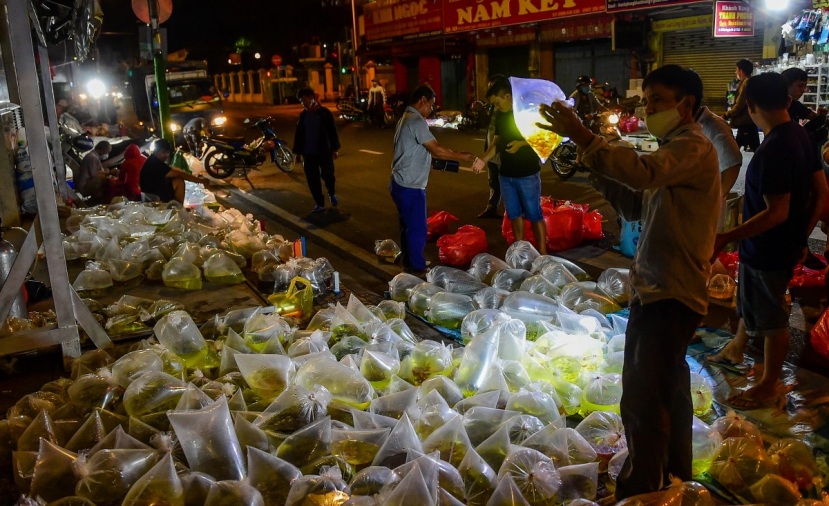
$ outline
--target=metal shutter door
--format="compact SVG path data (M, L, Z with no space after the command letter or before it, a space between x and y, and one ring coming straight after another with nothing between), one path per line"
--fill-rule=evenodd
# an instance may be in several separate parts
M757 25L754 37L714 38L710 28L665 33L663 41L663 65L676 64L689 67L698 72L703 82L705 102L713 111L722 114L726 109L726 97L728 84L735 79L734 71L736 62L744 58L756 62L761 61L763 54L763 28Z
M611 42L607 40L585 42L556 44L555 49L555 82L568 94L575 90L576 80L579 76L585 75L595 78L599 84L609 83L623 94L628 87L630 75L630 52L626 49L611 50Z

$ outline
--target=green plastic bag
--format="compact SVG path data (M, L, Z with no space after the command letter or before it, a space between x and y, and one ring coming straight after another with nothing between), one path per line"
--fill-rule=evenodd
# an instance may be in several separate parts
M171 166L179 169L189 174L193 174L186 159L182 151L176 150L172 157L170 164Z
M276 312L282 316L288 316L301 319L306 315L310 315L313 308L313 289L310 281L301 277L295 277L292 281L286 293L275 293L268 297L269 302L274 305Z

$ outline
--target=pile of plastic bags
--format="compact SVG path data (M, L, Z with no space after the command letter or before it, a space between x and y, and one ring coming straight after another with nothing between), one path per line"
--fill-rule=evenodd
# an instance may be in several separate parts
M588 204L577 204L569 202L555 201L549 197L542 197L541 205L546 229L546 244L548 251L562 251L576 247L585 241L595 241L604 238L602 228L602 215L597 211L588 211ZM502 226L502 234L508 244L512 244L515 240L511 222L505 214ZM537 241L529 222L525 222L525 239L537 247Z

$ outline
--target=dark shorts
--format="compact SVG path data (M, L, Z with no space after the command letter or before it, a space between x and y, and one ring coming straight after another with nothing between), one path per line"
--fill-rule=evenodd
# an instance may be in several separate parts
M793 269L777 271L760 271L741 263L739 267L737 313L744 321L747 335L754 337L760 337L777 335L789 329L789 323L790 309L785 300L785 296L788 285L793 276Z
M525 177L506 177L502 175L499 177L502 195L507 216L509 220L523 218L531 222L539 222L543 221L543 214L540 201L541 197L541 181L540 172L533 175Z

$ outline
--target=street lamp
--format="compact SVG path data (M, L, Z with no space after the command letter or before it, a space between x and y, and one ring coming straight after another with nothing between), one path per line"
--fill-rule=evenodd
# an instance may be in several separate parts
M261 58L261 54L258 52L257 51L254 55L254 58L258 60L259 59Z
M104 84L101 80L97 79L91 79L87 85L87 90L93 98L98 99L104 95L106 88Z
M788 0L766 0L766 6L769 10L776 11L780 11L784 10L788 8L789 2Z

